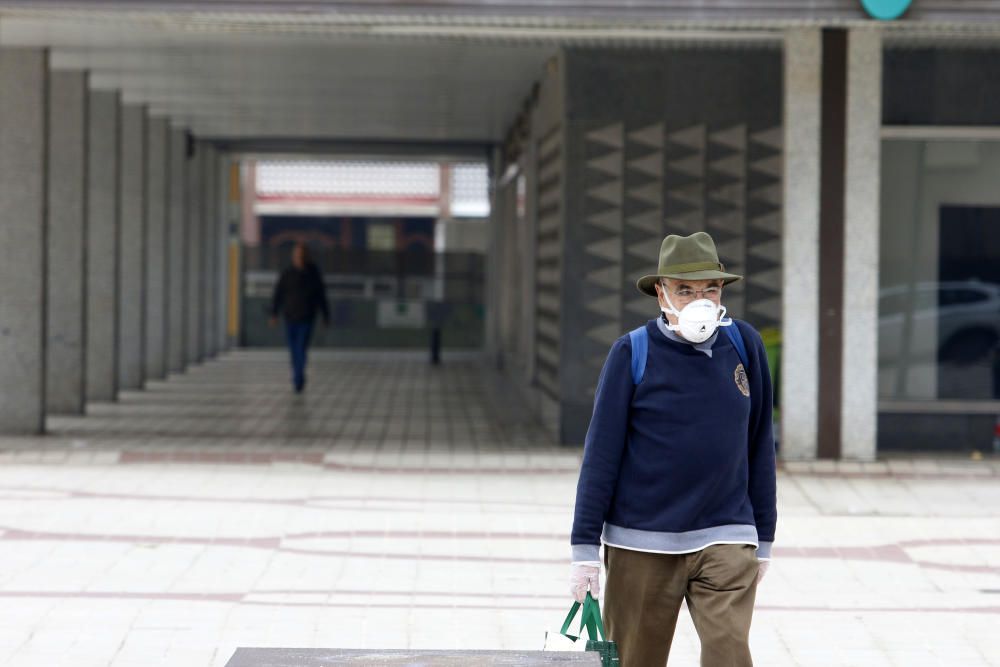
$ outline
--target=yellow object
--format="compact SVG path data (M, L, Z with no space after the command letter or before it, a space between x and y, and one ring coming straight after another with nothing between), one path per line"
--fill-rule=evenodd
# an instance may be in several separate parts
M772 345L779 345L781 342L781 331L779 328L769 327L760 330L762 341L765 346Z
M229 178L229 201L232 203L238 203L240 200L240 165L235 162L230 165Z
M229 247L228 262L228 275L229 279L228 290L228 308L227 331L229 337L236 338L239 332L239 243L231 242Z

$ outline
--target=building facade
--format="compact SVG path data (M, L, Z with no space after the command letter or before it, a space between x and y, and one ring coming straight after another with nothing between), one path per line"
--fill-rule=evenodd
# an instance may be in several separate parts
M691 25L655 44L566 45L553 56L496 158L491 349L496 361L534 397L544 420L563 443L581 443L588 425L597 377L612 341L658 313L656 303L635 290L635 279L655 268L660 239L669 233L711 232L728 269L747 276L723 294L730 313L757 326L771 344L780 401L780 453L787 458L873 459L881 450L989 450L1000 406L1000 181L1000 36L992 13L973 17L965 3L916 1L911 4L827 2L777 17L761 3L743 3L742 16L713 14L709 2L690 12Z

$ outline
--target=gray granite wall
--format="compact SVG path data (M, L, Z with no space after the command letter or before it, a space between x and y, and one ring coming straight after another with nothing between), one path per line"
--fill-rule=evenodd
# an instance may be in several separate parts
M202 228L203 291L202 300L203 315L202 346L206 358L215 357L217 350L217 335L219 313L217 291L221 291L222 287L218 279L217 270L219 251L219 201L222 197L220 190L222 184L219 174L218 153L212 145L205 145L205 195L202 202L204 206Z
M145 377L144 359L145 355L145 278L146 224L145 201L147 196L145 179L146 165L147 116L145 106L126 104L122 106L119 148L120 177L118 206L120 221L118 252L118 300L118 355L119 389L143 389Z
M146 379L165 379L167 368L168 314L167 304L170 294L167 278L169 254L168 238L167 193L169 160L167 150L169 134L169 118L152 116L147 119L146 130L145 213L146 217L145 266L145 333L144 366Z
M0 205L0 283L4 291L0 304L0 433L7 435L43 433L45 419L46 297L46 181L48 94L48 53L41 48L0 48Z
M202 335L203 323L202 297L204 290L203 257L203 232L206 190L206 148L204 144L196 144L195 153L188 161L188 171L186 249L186 281L187 295L185 299L186 319L186 363L191 364L199 363L203 360L204 354Z
M87 173L88 75L81 71L51 71L49 77L48 161L47 275L46 409L49 414L83 414L85 400L86 338L85 321L86 309Z
M89 95L88 179L87 248L87 282L86 380L88 401L112 401L116 399L118 388L118 284L120 218L118 213L121 106L119 93L111 91L91 91Z
M171 126L168 135L169 166L167 189L167 266L166 283L168 287L167 309L168 315L167 346L167 370L172 373L183 372L186 367L188 343L187 339L186 304L188 274L187 233L189 214L187 188L189 163L187 152L187 136L184 128Z

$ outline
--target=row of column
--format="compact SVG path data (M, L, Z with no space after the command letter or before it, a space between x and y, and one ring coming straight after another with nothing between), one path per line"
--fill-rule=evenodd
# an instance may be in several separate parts
M119 91L90 90L87 72L50 70L45 49L0 48L0 241L0 434L43 433L46 414L82 414L88 401L114 401L121 390L143 389L147 380L158 380L217 354L226 346L223 288L227 242L221 189L223 161L217 150L138 104L124 103Z

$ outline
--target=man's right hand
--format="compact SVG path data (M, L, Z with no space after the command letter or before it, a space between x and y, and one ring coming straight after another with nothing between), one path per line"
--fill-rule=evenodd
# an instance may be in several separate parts
M572 595L577 602L584 602L588 590L596 600L600 592L600 561L581 561L571 563L570 584L570 590Z
M277 323L278 322L277 317L271 316L268 321L268 325L271 327L276 327Z

